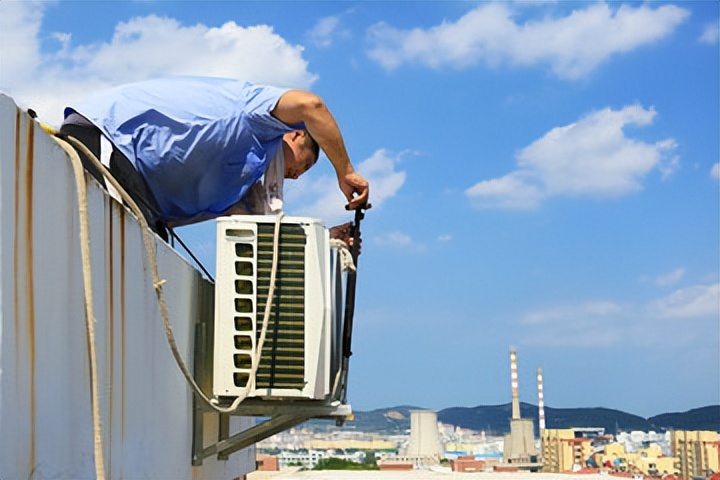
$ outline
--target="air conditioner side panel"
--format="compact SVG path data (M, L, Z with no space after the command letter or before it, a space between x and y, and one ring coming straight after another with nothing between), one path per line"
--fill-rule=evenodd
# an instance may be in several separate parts
M314 399L322 399L329 394L331 382L330 378L331 314L330 276L329 257L329 238L327 230L320 224L309 225L306 264L306 285L311 286L306 297L306 352L307 395Z

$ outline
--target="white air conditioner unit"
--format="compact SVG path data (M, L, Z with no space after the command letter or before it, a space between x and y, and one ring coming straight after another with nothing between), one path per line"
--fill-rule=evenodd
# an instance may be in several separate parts
M284 217L281 223L274 299L263 348L259 358L257 352L268 294L273 256L273 242L276 223L276 216L233 216L217 219L217 250L213 368L213 394L217 397L236 397L244 395L264 399L323 400L329 396L339 367L341 330L340 307L336 309L340 276L332 264L328 231L320 221L308 218ZM260 361L253 376L253 363Z

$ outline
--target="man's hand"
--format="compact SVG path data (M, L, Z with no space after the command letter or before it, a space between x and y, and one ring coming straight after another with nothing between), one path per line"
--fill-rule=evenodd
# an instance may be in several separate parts
M352 236L352 232L353 222L348 222L341 225L336 226L329 229L330 238L338 239L344 241L350 248L354 243L354 237ZM360 253L361 243L359 244L358 254Z
M366 204L369 197L369 184L363 177L356 172L352 172L338 178L339 186L349 202L345 209L349 210L354 210Z
M369 186L367 180L355 172L346 149L342 135L334 117L325 104L322 98L310 92L299 90L291 90L284 93L280 98L271 113L279 120L289 125L304 123L307 130L326 155L334 167L338 180L339 187L348 201L347 210L354 210L368 202L369 198Z

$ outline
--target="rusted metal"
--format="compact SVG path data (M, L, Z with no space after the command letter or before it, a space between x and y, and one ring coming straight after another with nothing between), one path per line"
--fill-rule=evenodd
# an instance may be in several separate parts
M28 335L28 358L30 373L29 379L30 427L30 457L29 462L31 466L35 466L36 442L35 438L36 428L36 393L35 389L36 375L35 332L35 299L33 251L33 198L34 140L34 122L28 121L26 117L25 122L27 130L27 145L25 179L25 254L27 309L26 319Z
M15 143L14 148L14 187L13 204L14 208L13 225L13 306L14 328L14 346L20 345L20 302L19 298L20 290L18 286L20 283L19 268L20 256L20 241L19 237L21 221L20 220L20 170L21 163L20 158L21 150L20 127L20 112L18 108L15 115L14 134ZM15 366L20 365L20 349L14 348L15 360ZM16 371L16 380L21 377ZM18 384L14 386L18 390Z
M201 455L204 447L204 411L201 400L195 395L193 395L193 408L192 412L193 418L193 431L191 461L193 466L202 466L204 457ZM198 322L195 327L194 348L194 360L193 371L196 378L202 379L204 375L204 371L206 358L207 332L207 324L204 322ZM202 383L200 385L202 389Z
M13 308L15 324L15 346L20 343L20 291L19 286L20 253L20 191L20 110L15 110L15 167L13 171L14 184L13 197L13 282ZM18 358L19 350L15 349L15 364L18 364L20 359Z
M111 198L107 197L105 199L106 204L107 242L108 247L106 251L107 265L107 274L106 285L108 329L109 334L107 363L108 367L108 375L113 385L115 381L115 298L114 275L114 261L115 255L113 229L113 214L114 210ZM107 422L109 433L109 440L108 449L110 453L107 460L108 470L112 472L113 450L112 446L114 423L114 406L115 392L111 391L108 400L108 418Z
M125 306L127 301L126 290L125 247L125 214L124 209L119 209L119 213L118 217L120 242L119 250L120 258L120 306L121 310L120 314L121 324L121 397L121 438L125 439L125 412L126 372L126 313Z

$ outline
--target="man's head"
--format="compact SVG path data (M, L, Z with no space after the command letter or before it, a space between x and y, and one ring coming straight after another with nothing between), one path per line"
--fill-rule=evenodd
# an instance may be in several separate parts
M283 134L283 148L285 167L285 178L296 179L304 173L316 163L319 156L319 147L316 141L312 137L307 130L297 130Z

